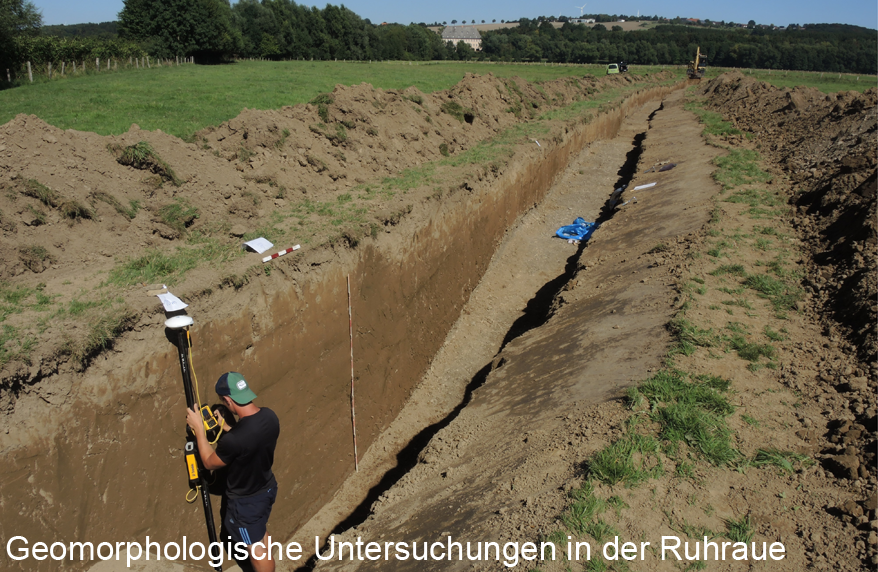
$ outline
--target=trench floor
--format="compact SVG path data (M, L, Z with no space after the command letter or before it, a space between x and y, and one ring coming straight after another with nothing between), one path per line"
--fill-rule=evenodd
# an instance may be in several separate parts
M416 463L418 453L437 430L445 426L468 401L471 393L483 381L495 357L504 345L528 329L538 325L554 295L567 281L570 268L578 257L580 247L554 236L555 230L581 216L589 221L597 220L614 187L626 178L639 152L638 142L647 130L649 118L661 104L657 100L648 103L627 117L615 138L589 144L557 178L545 200L523 216L507 234L428 371L396 419L361 458L358 472L348 479L332 500L289 540L299 542L309 554L313 554L315 536L325 537L357 525L367 516L372 502Z

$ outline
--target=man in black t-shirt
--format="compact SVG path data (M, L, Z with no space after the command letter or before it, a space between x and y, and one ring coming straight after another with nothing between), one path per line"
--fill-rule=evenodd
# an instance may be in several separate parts
M216 391L223 403L239 419L233 431L228 431L219 442L214 452L207 439L200 413L187 408L187 423L196 435L200 455L205 469L214 470L226 467L226 486L223 496L223 536L229 536L233 543L241 542L248 546L252 565L256 572L274 572L275 565L267 548L267 523L277 492L277 485L272 469L276 444L279 433L279 422L274 412L264 407L260 408L251 402L257 397L240 373L229 372L221 375L216 385Z

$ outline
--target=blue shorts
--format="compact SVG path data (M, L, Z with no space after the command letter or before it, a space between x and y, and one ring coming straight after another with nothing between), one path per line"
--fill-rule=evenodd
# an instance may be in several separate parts
M241 542L249 546L261 541L267 532L267 522L277 495L276 486L263 492L249 497L224 499L226 501L222 517L223 521L223 534L229 536L233 543Z

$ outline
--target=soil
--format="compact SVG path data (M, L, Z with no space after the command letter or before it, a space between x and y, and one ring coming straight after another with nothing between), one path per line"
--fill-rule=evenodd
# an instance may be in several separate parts
M59 540L102 538L121 541L149 529L173 539L204 527L197 507L183 503L186 481L166 478L180 470L183 403L177 354L162 326L166 317L154 294L163 284L103 285L110 271L136 256L201 251L205 244L221 256L167 282L194 318L193 361L205 397L211 381L226 370L245 371L284 425L275 472L285 485L278 498L273 528L290 535L328 501L353 468L349 417L350 367L346 280L350 276L356 330L358 443L364 452L397 414L451 329L509 225L545 196L553 179L586 142L613 136L626 113L671 90L664 75L646 78L578 78L528 87L524 82L468 77L451 95L377 94L389 100L352 107L365 117L383 108L368 126L333 122L331 133L347 132L337 152L363 154L347 169L373 178L363 186L347 188L348 181L314 165L291 161L278 167L277 179L250 178L278 151L274 137L240 152L243 142L261 137L262 129L224 136L240 154L223 159L218 135L217 149L135 129L116 138L56 129L27 116L3 126L4 246L13 245L4 259L11 314L4 305L4 356L2 394L5 413L0 445L4 458L0 526L29 537L45 535L48 521ZM426 125L448 125L448 137L420 150L449 160L431 164L421 182L398 184L365 151L380 142L374 154L401 167L416 167L424 158L412 142L398 149L395 133L407 133L415 116ZM307 124L298 140L283 132L299 132L301 120L261 123L276 127L290 151L324 146L321 110L317 104L304 107ZM285 244L301 243L303 248L263 267L260 255L239 250L246 235L282 236ZM532 126L531 117L557 106L587 99L593 111ZM163 222L162 208L175 204L198 209L198 218L182 217L182 230ZM125 148L146 141L161 159L125 160ZM497 123L517 127L497 143L478 147L472 134L494 135ZM281 191L316 181L312 195L277 198ZM43 267L19 259L29 246L42 248ZM338 211L357 214L344 225L334 225ZM448 119L437 102L447 102L460 119ZM627 87L628 98L606 95L606 90ZM129 201L140 201L141 209L130 218ZM370 131L387 128L390 134L379 140ZM118 483L138 483L138 495ZM14 305L20 292L27 294L23 307ZM325 112L335 114L335 98Z
M666 342L664 325L673 313L686 275L708 277L716 263L693 259L691 253L706 249L705 225L712 196L719 192L710 178L712 151L699 141L693 118L681 110L678 94L665 100L646 130L639 170L673 161L680 162L656 191L643 190L637 202L605 224L574 261L576 272L566 277L546 322L503 348L471 382L464 400L423 448L420 434L411 442L418 445L417 463L392 486L382 481L366 502L380 494L374 504L335 528L334 542L445 542L449 536L458 541L537 542L560 528L560 518L568 503L566 493L580 485L585 459L620 435L630 414L616 397L621 389L647 376L659 366ZM679 535L690 525L721 532L727 522L746 516L753 521L757 539L783 542L788 556L777 569L871 569L875 563L875 377L872 329L858 330L831 313L824 297L811 296L787 326L779 373L747 370L744 362L716 365L716 356L701 354L676 363L688 371L719 374L734 381L740 414L761 420L756 428L740 418L734 424L739 449L749 456L768 444L814 457L819 463L792 474L764 471L735 472L699 467L693 479L661 478L637 489L599 487L598 496L619 495L626 503L613 522L624 539L658 539L659 535ZM863 170L851 173L849 156L874 156L874 93L846 97L867 112L844 124L825 122L826 110L814 112L815 123L798 125L816 147L824 139L812 137L824 124L829 131L826 140L847 143L836 155L838 168L812 187L797 185L784 163L767 165L776 176L772 182L798 206L815 189L834 184L835 200L859 214L865 225L844 227L851 233L836 237L867 258L874 250L874 191L869 204L868 178L874 177L874 163L862 162ZM762 85L757 97L727 95L722 88L753 89L752 83L732 74L707 85L711 105L722 111L748 109L759 149L783 145L760 134L790 98L789 92ZM806 229L830 227L839 211L827 208L809 224L801 222L806 209L794 209L784 223L790 232L800 229L801 269L811 271L826 248L825 238ZM856 263L866 279L848 303L874 309L875 258L843 262L845 270ZM502 563L390 561L393 569L505 569ZM352 492L374 482L358 474L325 511L340 516ZM732 205L723 205L724 214L745 233L759 226ZM491 286L487 278L517 264L497 259L471 300ZM486 325L471 324L449 337L490 337ZM441 371L442 353L427 378L454 379L454 364ZM808 161L811 146L782 147L793 161ZM335 561L317 563L317 569L354 569L370 565ZM746 327L760 327L771 320L764 310L744 318ZM722 295L708 294L695 314L706 320L706 308L720 302ZM647 553L646 569L676 569L676 562L662 562ZM293 538L306 545L319 526L308 526ZM658 176L641 174L632 179L631 186L655 181ZM674 245L662 254L647 255L661 241ZM723 143L749 147L745 138L732 136ZM538 564L541 570L570 569L555 562ZM405 422L407 410L426 408L413 399L399 418ZM432 387L426 395L445 395L448 387ZM507 242L528 234L525 222ZM324 556L329 557L331 544L323 544ZM659 291L642 291L651 284Z
M875 152L876 118L878 111L878 89L872 88L861 94L854 92L825 94L813 88L777 89L737 73L729 73L705 89L713 106L743 131L754 135L760 152L777 164L784 183L794 188L792 203L796 208L793 223L810 247L805 285L816 313L831 318L832 323L840 325L864 362L876 362L875 324L878 320L878 285L874 279L876 260L876 166L878 159Z
M701 350L675 363L686 371L718 374L732 381L738 413L730 420L737 448L748 457L769 444L813 458L792 472L752 468L741 472L695 463L691 479L665 475L637 488L598 486L597 495L622 497L626 506L607 517L625 539L655 541L694 525L721 532L729 520L750 517L758 541L783 541L788 556L772 569L872 569L876 557L876 292L875 170L876 92L827 96L806 89L781 90L729 73L699 89L709 103L753 138L731 135L708 146L681 90L614 112L605 124L561 125L538 147L528 139L495 166L441 173L441 182L380 202L369 221L352 224L346 240L312 216L313 246L258 280L248 257L193 271L173 289L188 301L209 308L215 319L203 331L205 379L236 363L250 364L271 382L263 395L292 432L279 480L292 484L279 501L271 526L313 552L313 536L338 540L536 542L560 528L569 493L582 482L588 457L621 434L630 415L620 394L662 366L671 338L665 325L681 310L692 275L704 281L708 291L690 312L706 326L721 328L728 320L708 307L723 304L714 262L702 254L710 245L709 222L718 204L727 226L751 235L758 225L739 204L714 202L721 190L711 177L722 146L759 150L772 187L790 199L790 212L776 221L789 236L808 296L781 325L766 303L734 318L753 331L784 327L775 369L749 369L746 361ZM57 129L23 115L0 128L1 280L43 289L66 303L97 282L116 262L154 247L171 251L186 234L222 221L218 236L231 245L295 199L325 201L442 156L440 142L455 156L521 119L507 109L530 100L543 108L570 102L590 91L627 83L628 77L509 88L501 79L469 77L447 93L383 92L362 86L336 88L324 116L317 104L268 112L253 111L199 135L195 145L136 128L115 139ZM129 419L156 414L158 427L175 425L180 402L162 395L176 385L174 355L152 350L163 315L140 284L122 294L134 317L111 351L100 349L77 362L68 348L75 319L55 327L27 359L12 360L2 369L6 468L3 537L24 525L36 532L52 515L78 539L117 527L124 534L198 526L198 517L163 499L161 474L180 468L173 452L180 435L157 433L143 462L129 458L118 441L139 437ZM345 401L339 398L314 417L311 409L331 394L292 379L342 379L332 389L345 389L346 323L341 287L346 269L355 268L357 337L372 360L365 366L360 471L351 475L352 457L333 450L349 446L349 419L327 416ZM180 188L118 162L107 145L131 145L147 140L187 183ZM73 403L95 408L80 419L83 436L54 437L48 454L38 452L38 421L53 411L70 420ZM183 232L158 221L160 208L182 195L202 213ZM579 216L602 223L592 240L575 246L552 236L552 231ZM146 498L131 502L110 484L132 470L145 472ZM448 257L449 265L401 280L393 271L408 264L410 245L424 261ZM149 215L128 218L95 196L110 192L121 205L137 199ZM472 563L383 562L382 569L460 569ZM61 196L53 207L21 192L35 178ZM439 111L446 99L472 111L470 124ZM60 204L87 204L94 215L70 219ZM136 371L146 386L129 395L120 380ZM649 555L631 569L678 569ZM606 203L612 190L627 184L620 209ZM52 257L26 258L24 246L44 247ZM320 562L317 568L356 568L375 564ZM328 340L306 347L297 330ZM141 526L124 528L132 513L145 515ZM566 562L540 563L541 570L564 570ZM496 188L520 199L499 204ZM664 173L646 172L670 161L677 167ZM736 564L711 563L710 569L741 569ZM381 231L372 246L368 237L376 221ZM502 562L481 563L479 569L504 569ZM303 564L282 561L278 569L298 569ZM588 127L616 138L583 134Z
M37 288L59 306L82 300L106 308L117 294L124 300L114 308L119 331L134 328L141 314L155 310L155 299L136 292L97 291L107 274L120 263L157 251L168 254L195 246L184 239L197 235L217 241L218 248L229 250L218 263L200 267L182 280L170 278L176 292L191 296L218 286L240 287L255 270L253 258L234 255L243 240L264 233L278 234L312 248L339 243L353 245L411 215L413 203L472 188L472 182L461 181L463 168L428 178L419 198L395 191L386 178L404 175L422 163L456 157L479 142L541 113L616 87L628 86L644 79L634 76L561 80L533 86L517 78L506 80L468 75L451 90L426 95L413 88L401 92L377 90L366 84L338 87L323 100L330 104L312 104L266 111L244 110L239 117L196 134L194 145L158 131L147 132L134 125L123 135L111 137L55 128L32 116L19 115L0 129L0 279L15 288ZM45 314L15 311L4 323L21 331L21 340L7 343L1 371L0 408L11 412L18 393L59 372L78 371L105 348L87 342L92 315L55 314L49 326L37 332L32 323ZM123 164L119 150L145 141L156 152L159 163ZM493 180L504 173L507 154L465 176ZM170 206L191 213L169 223L162 212ZM355 214L346 219L332 210L342 203ZM52 198L41 200L33 182L45 187Z

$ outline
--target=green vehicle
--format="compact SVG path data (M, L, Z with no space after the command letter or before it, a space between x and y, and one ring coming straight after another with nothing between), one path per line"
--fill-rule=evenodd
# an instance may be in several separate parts
M607 75L614 74L618 74L619 72L619 68L618 64L614 63L607 65Z

